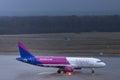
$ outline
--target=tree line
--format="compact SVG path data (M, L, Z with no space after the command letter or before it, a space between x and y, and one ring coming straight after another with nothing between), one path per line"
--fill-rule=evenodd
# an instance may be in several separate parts
M11 17L3 16L5 17L0 17L0 34L31 34L48 33L72 33L89 32L119 32L120 30L120 17L119 15L105 16L77 16L74 15L70 16L24 16L20 17L19 15L19 17L13 16L15 17Z

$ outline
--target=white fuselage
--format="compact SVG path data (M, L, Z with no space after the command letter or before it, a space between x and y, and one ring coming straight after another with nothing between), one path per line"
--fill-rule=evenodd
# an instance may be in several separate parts
M85 68L100 68L106 66L106 64L99 59L95 58L91 58L77 57L78 58L74 57L66 57L67 60L70 64L72 66L78 68L76 67Z

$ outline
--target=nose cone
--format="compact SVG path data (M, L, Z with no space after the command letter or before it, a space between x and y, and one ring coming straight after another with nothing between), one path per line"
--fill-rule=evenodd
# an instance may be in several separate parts
M101 64L101 67L105 67L106 65L103 61Z
M98 68L101 68L106 66L107 65L103 62L98 62L100 63L96 63L94 66Z

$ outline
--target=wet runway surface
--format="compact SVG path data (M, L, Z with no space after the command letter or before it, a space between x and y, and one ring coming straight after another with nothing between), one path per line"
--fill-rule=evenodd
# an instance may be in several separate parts
M65 74L58 74L56 73L57 69L53 68L47 68L35 66L31 65L16 61L15 58L19 56L16 55L0 55L0 80L119 80L120 78L120 57L97 57L99 58L107 64L108 65L104 68L95 69L95 74L91 74L91 69L84 69L76 71L75 71L73 75L69 76Z

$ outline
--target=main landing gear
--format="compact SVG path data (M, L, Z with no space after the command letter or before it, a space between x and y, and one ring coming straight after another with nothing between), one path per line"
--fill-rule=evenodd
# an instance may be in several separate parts
M59 74L62 72L60 69L56 72Z
M61 72L66 73L66 71L60 70L60 69L56 71L58 72L56 73L61 74Z
M74 73L70 72L63 71L59 69L57 72L59 74L61 74L62 71L64 74L70 75L69 76L73 74Z

